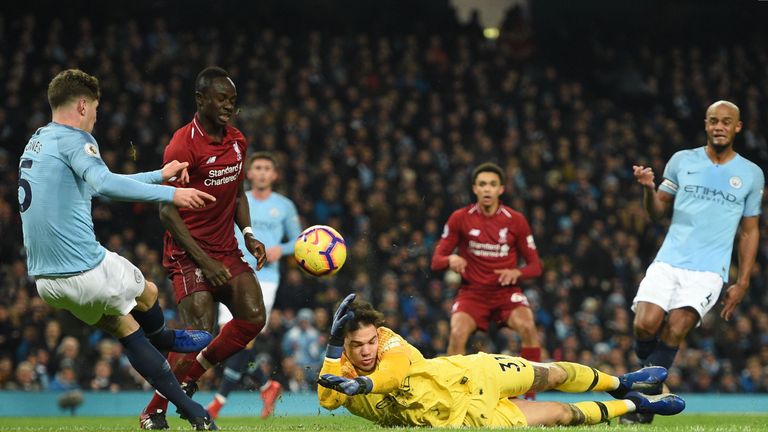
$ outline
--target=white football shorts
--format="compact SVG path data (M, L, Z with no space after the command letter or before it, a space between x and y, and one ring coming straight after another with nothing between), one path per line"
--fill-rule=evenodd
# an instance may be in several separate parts
M77 275L65 277L41 277L36 279L36 284L39 295L48 304L54 307L68 310L80 320L90 325L97 323L105 315L117 316L126 315L137 305L136 298L141 295L145 287L145 280L142 272L126 259L116 253L107 251L105 257L95 268Z
M267 321L274 304L279 283L277 282L258 281L261 287ZM233 316L227 307L223 303L219 303L218 317L217 321L220 327L232 320Z
M639 286L638 291L633 301L632 310L634 311L638 302L649 302L657 305L667 312L671 310L686 307L691 307L697 311L701 319L717 302L724 284L720 275L713 272L689 270L675 267L662 262L653 262L648 268L645 276Z

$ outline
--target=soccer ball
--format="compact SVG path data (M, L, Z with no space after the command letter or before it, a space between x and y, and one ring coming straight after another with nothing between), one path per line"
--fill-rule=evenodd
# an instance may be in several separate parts
M347 249L345 241L341 235L334 229L328 226L322 225L315 225L304 230L297 238L295 244L294 257L299 266L306 272L311 275L316 276L331 275L336 273L342 266L346 259L347 253Z

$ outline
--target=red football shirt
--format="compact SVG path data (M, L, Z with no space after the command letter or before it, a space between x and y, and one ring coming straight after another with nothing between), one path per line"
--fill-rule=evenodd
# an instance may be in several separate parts
M529 224L523 215L507 206L501 205L495 214L488 216L484 215L476 203L453 212L445 226L443 234L436 247L431 266L432 270L441 270L448 267L448 258L458 245L458 255L466 259L467 265L463 276L463 284L467 288L500 287L498 280L499 276L493 270L519 268L522 273L518 281L539 276L542 271L541 265ZM519 267L520 256L525 260L525 267Z
M195 188L210 194L216 198L216 202L208 203L203 209L179 209L180 214L191 234L201 248L209 253L225 253L239 250L234 234L234 220L238 187L244 179L244 162L247 146L243 134L236 128L227 125L226 134L220 142L215 141L205 132L196 117L191 122L176 131L164 152L163 164L176 160L189 163L189 184L183 187ZM166 231L164 239L164 261L171 256L185 254L183 248L175 242L170 232Z

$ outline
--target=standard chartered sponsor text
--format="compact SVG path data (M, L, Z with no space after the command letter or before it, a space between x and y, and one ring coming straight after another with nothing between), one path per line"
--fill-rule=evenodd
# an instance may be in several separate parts
M469 252L476 256L491 257L498 257L507 256L509 252L509 246L505 244L504 245L500 244L482 243L473 241L469 241Z
M232 165L219 169L210 170L208 174L208 178L204 180L205 186L216 186L226 184L237 180L238 178L242 163L237 163L239 164Z

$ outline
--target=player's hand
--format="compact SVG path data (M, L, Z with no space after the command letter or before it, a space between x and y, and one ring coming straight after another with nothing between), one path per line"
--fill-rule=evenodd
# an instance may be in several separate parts
M738 283L738 282L727 288L724 298L721 303L723 307L720 316L727 321L731 319L732 314L741 302L748 289L748 285Z
M494 270L495 274L499 275L498 281L501 286L516 285L519 277L522 273L520 269L514 268L516 269L500 269Z
M354 312L349 309L349 305L355 298L357 294L353 293L344 298L334 314L331 329L331 336L332 342L334 338L341 339L343 344L343 327L346 323L348 321L354 317Z
M232 276L228 268L221 262L215 259L211 259L200 267L204 277L215 286L220 286L226 284Z
M354 379L347 378L330 374L323 374L318 380L318 384L322 386L345 394L351 396L370 393L373 387L373 384L371 379L367 377L358 377Z
M639 165L633 165L633 174L637 182L642 186L648 188L655 189L654 173L652 168Z
M335 312L333 318L328 345L326 351L326 358L331 359L340 359L343 352L344 339L343 330L345 324L355 316L354 311L349 309L349 304L355 299L356 295L354 293L348 295L341 303Z
M262 269L264 265L267 261L267 256L264 245L261 241L257 240L254 235L249 233L244 236L246 247L249 251L257 260L257 270Z
M466 271L467 261L462 257L453 253L452 255L449 255L448 260L449 268L455 272L461 274L462 274Z
M216 198L211 195L193 188L176 188L173 197L173 204L180 208L196 208L194 209L203 208L209 202L215 202Z
M266 257L267 263L272 263L277 261L281 258L282 254L282 247L278 245L276 245L271 247L266 250Z
M163 182L177 182L182 185L186 185L189 181L188 167L189 163L187 162L181 162L174 160L165 165L161 171Z

